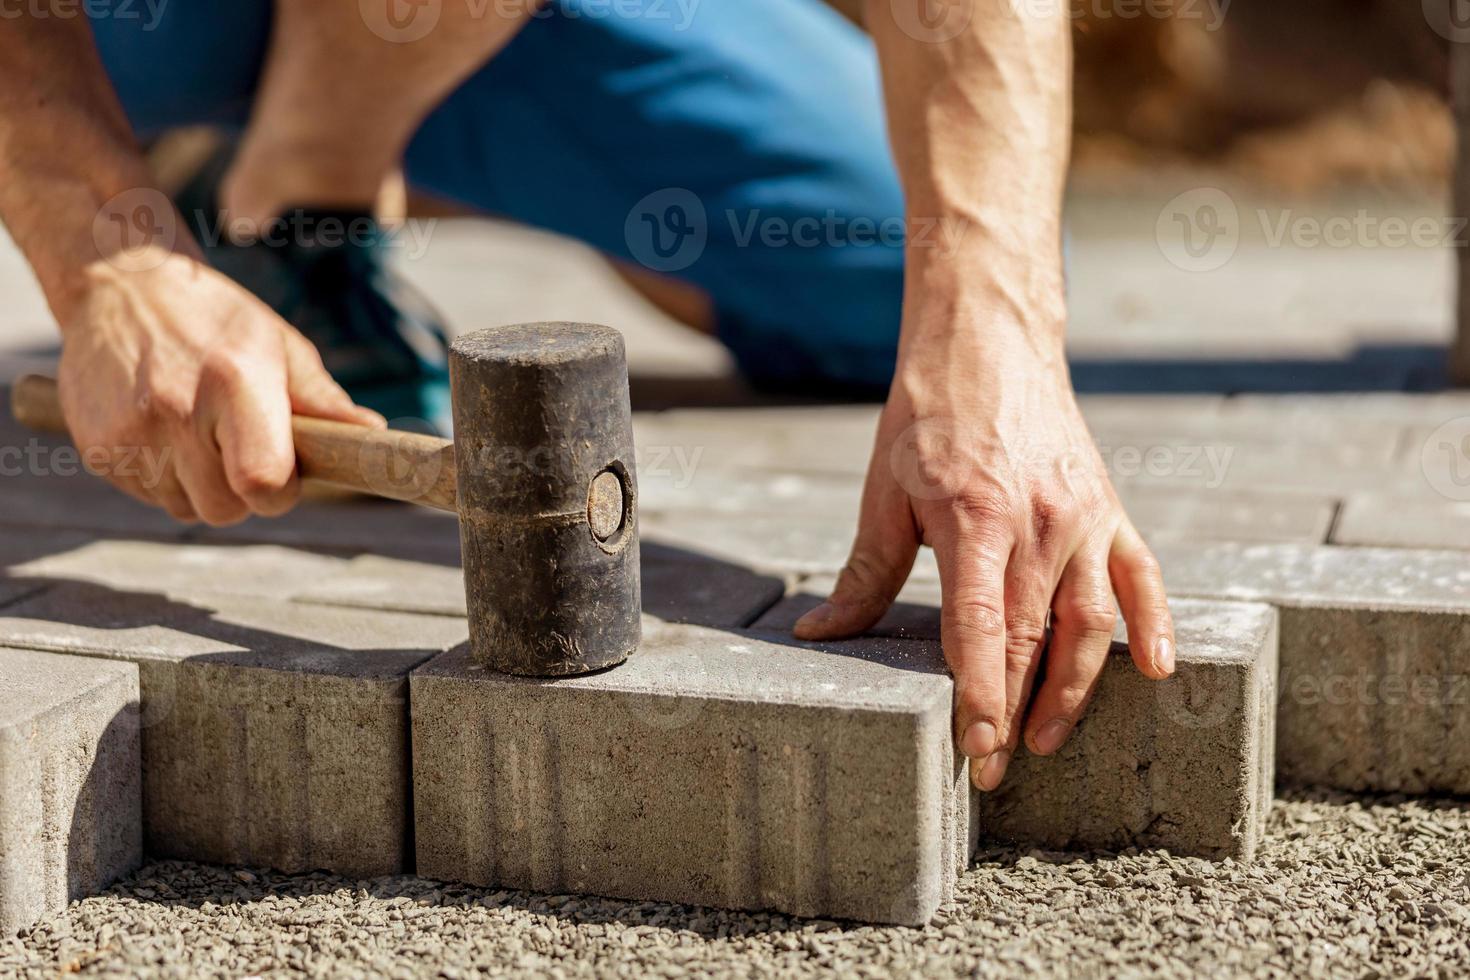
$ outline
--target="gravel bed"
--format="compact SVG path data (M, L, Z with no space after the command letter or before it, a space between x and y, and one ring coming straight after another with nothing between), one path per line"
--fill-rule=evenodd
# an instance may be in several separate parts
M1354 796L1309 791L1277 802L1267 844L1252 865L1178 858L1160 852L1088 856L992 848L983 850L936 922L923 929L885 928L671 905L466 888L407 877L354 881L324 874L288 875L169 862L155 863L98 897L79 902L17 939L0 941L0 976L53 977L60 971L92 976L444 976L514 975L596 977L801 975L1162 976L1304 975L1450 977L1470 971L1470 803Z

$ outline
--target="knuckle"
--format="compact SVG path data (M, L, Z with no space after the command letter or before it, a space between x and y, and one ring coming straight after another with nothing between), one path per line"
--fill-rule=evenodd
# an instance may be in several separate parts
M949 611L950 626L964 637L987 640L1003 638L1006 634L1006 621L1002 607L995 599L984 596L959 596L951 601Z
M1013 524L1015 513L1010 503L1003 495L987 489L988 490L962 490L954 495L953 504L956 510L965 517L969 523L983 527L1007 527Z
M1106 636L1111 637L1117 622L1117 611L1112 603L1098 597L1080 597L1068 601L1060 611L1060 619L1072 633L1088 637Z
M226 351L211 355L201 365L200 374L201 386L208 388L233 389L249 382L250 370L244 359L233 352Z
M1146 548L1141 548L1128 558L1128 564L1135 573L1150 578L1157 579L1161 577L1162 569L1152 551Z
M865 551L853 551L839 576L838 591L866 594L886 594L889 590L888 577L885 567L876 557Z
M239 465L231 472L229 481L232 490L247 500L274 497L287 487L291 480L292 470L275 462L256 461Z

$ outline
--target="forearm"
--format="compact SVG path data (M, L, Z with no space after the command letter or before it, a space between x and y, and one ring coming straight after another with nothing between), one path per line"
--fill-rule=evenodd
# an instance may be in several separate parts
M907 19L887 0L869 0L868 25L876 42L882 66L891 138L904 190L911 231L938 220L952 226L957 249L934 249L932 237L911 234L907 257L904 348L959 330L985 331L997 323L1014 333L1016 327L1035 349L1058 351L1063 328L1060 213L1069 149L1071 78L1070 28L1062 6L1053 14L1032 13L1012 0L972 0L945 8L953 15L969 10L968 22L952 39L916 38L904 29L923 34L918 13L930 0L900 0L915 7Z
M101 260L116 227L108 225L103 207L123 192L149 186L148 171L123 112L100 63L85 18L20 18L7 23L0 35L0 169L0 216L31 264L59 321L65 323L85 286L89 267ZM172 232L173 214L158 215L154 227L166 222Z

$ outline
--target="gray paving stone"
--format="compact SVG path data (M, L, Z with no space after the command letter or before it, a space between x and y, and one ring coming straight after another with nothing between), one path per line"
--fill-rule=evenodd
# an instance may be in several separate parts
M1277 619L1275 609L1259 604L1182 602L1174 602L1178 648L1175 676L1157 683L1140 675L1122 643L1114 645L1086 714L1061 750L1051 757L1032 756L1022 747L997 791L978 796L981 825L986 836L1047 847L1120 850L1130 847L1164 848L1176 855L1249 860L1261 839L1274 790Z
M734 564L688 556L679 551L650 544L644 548L641 573L644 613L661 620L718 627L737 627L746 625L781 598L787 583L784 578L754 571ZM340 570L295 595L298 602L464 617L466 608L462 573L459 567L366 555L351 560Z
M743 409L735 410L679 410L635 417L635 437L640 484L660 482L666 472L672 479L706 467L717 470L753 469L863 475L871 458L879 411L878 405Z
M139 686L136 666L12 649L0 649L0 937L7 937L73 901L99 891L142 864L141 770L137 714Z
M1170 536L1202 540L1267 541L1313 544L1325 542L1338 507L1334 497L1319 494L1257 491L1198 491L1124 484L1118 487L1119 497L1131 520L1147 538Z
M1216 544L1190 547L1156 546L1172 595L1269 601L1280 608L1281 632L1277 771L1283 780L1361 791L1470 793L1470 568L1461 552L1359 548Z
M1470 502L1439 500L1384 494L1366 493L1349 496L1343 504L1331 534L1332 544L1422 549L1470 549Z
M1272 793L1277 655L1276 612L1265 604L1173 599L1178 649L1175 678L1159 684L1139 675L1127 653L1123 626L1085 718L1060 752L1049 758L1032 757L1021 750L997 793L979 795L982 835L1057 849L1086 848L1165 847L1172 853L1211 857L1249 858L1258 842ZM939 587L934 582L911 582L870 635L936 641L940 636ZM785 630L830 591L831 578L813 578L757 622L756 629Z
M858 525L847 517L793 514L714 515L691 511L672 511L658 514L643 514L640 527L643 541L765 572L780 574L797 573L808 574L829 573L844 566ZM938 578L933 552L923 547L916 562L914 576L926 579Z
M88 582L116 589L174 594L218 593L269 598L285 598L347 565L345 559L273 545L210 545L118 539L98 539L9 567L12 576L62 582Z
M133 661L139 665L143 704L144 799L149 853L212 862L266 865L290 871L323 868L365 877L410 869L407 676L414 667L467 638L466 624L458 619L306 605L257 598L164 596L122 592L91 585L61 585L0 612L0 644Z
M570 891L909 924L925 923L948 896L975 843L964 765L954 754L949 716L953 690L934 645L872 641L822 648L748 634L653 624L638 655L617 668L587 677L549 681L496 675L474 665L464 650L449 652L416 671L412 679L416 826L419 874L444 879L548 891Z
M674 511L703 513L711 520L731 520L749 514L796 515L843 519L856 524L864 478L859 474L804 473L797 471L722 469L704 465L688 475L646 477L640 472L639 499L641 512L645 515Z
M297 602L437 615L463 617L467 615L463 575L460 566L371 555L360 555L347 562L342 567L297 591L293 597Z
M447 563L459 560L459 523L453 515L413 505L361 497L343 498L339 496L307 500L284 516L273 518L252 518L234 527L218 528L195 526L188 531L190 540L206 543L263 543L293 547L351 551Z

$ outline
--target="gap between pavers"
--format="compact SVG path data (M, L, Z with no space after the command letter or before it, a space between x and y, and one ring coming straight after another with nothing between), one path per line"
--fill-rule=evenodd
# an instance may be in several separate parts
M75 900L97 892L142 864L141 766L138 724L139 684L137 667L127 664L0 647L0 938L9 936Z
M1201 544L1161 544L1155 547L1171 595L1268 602L1279 608L1281 620L1281 667L1278 698L1278 774L1284 781L1358 791L1470 794L1470 566L1461 552L1320 546Z
M1176 625L1177 657L1175 677L1161 683L1144 677L1132 664L1121 625L1091 704L1061 751L1048 758L1033 757L1021 745L998 791L976 795L981 831L987 837L1057 849L1121 849L1132 846L1162 848L1185 856L1251 858L1260 839L1273 794L1277 613L1265 604L1181 599L1170 602ZM912 581L871 635L933 644L940 636L938 583ZM756 630L786 631L830 591L832 579L814 578L756 622Z
M460 619L312 606L259 598L165 596L124 592L93 585L62 584L0 611L0 644L128 661L138 665L143 705L144 810L149 854L218 863L265 865L292 872L321 868L364 877L411 870L407 676L415 666L467 639L467 625Z
M955 753L949 723L953 687L935 645L872 640L821 647L744 632L647 622L644 646L626 664L591 676L550 680L508 677L474 666L464 648L444 654L414 672L412 679L415 806L419 873L430 878L545 891L568 891L907 924L925 923L948 896L975 843L965 766Z

